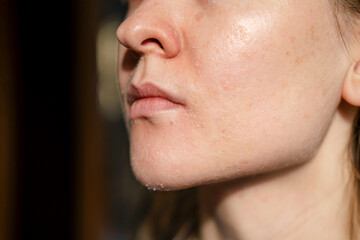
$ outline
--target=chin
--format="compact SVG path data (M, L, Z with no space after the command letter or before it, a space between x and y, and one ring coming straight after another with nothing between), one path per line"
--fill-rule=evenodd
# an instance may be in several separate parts
M197 185L201 184L199 177L190 176L192 171L186 170L186 165L183 157L182 159L182 164L173 157L172 159L156 156L157 154L152 155L148 151L146 157L141 154L131 153L131 164L133 172L137 180L143 185L150 190L162 190L164 191L179 190L191 187Z
M130 129L130 159L133 172L138 181L151 190L178 190L188 188L193 186L200 185L203 181L206 168L202 164L206 158L198 153L205 148L199 144L194 144L202 141L189 141L189 139L193 139L190 133L194 133L193 129L188 129L186 125L178 123L180 121L173 120L173 124L168 118L162 118L152 119L152 122L143 120L133 123Z

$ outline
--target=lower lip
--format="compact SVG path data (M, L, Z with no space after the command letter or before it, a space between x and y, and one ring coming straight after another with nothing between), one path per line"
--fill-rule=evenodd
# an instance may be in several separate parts
M151 117L157 113L158 113L173 109L178 108L180 105L170 101L164 98L158 97L151 97L147 98L143 98L136 101L131 105L130 110L130 118L133 119Z

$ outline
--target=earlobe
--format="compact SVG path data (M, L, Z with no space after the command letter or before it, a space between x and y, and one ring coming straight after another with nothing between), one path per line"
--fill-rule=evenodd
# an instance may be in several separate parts
M354 106L360 106L360 61L359 61L350 67L343 84L342 94L342 98L350 104Z

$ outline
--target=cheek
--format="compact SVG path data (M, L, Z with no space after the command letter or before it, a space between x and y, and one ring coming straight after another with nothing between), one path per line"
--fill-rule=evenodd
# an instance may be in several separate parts
M203 98L202 109L207 109L201 113L208 133L218 141L210 149L220 148L227 152L240 153L235 157L246 156L250 159L264 159L267 154L274 159L289 160L292 153L293 159L306 158L314 151L323 138L340 98L341 82L343 72L338 70L344 63L343 59L333 57L341 54L333 49L341 49L341 41L330 39L338 39L338 35L332 25L331 21L317 16L308 16L290 12L286 15L274 12L272 16L265 12L264 14L243 16L228 14L229 18L217 19L213 22L205 18L199 25L199 35L188 35L194 45L191 57L195 59L197 80L194 89L200 89ZM221 26L214 23L221 22ZM330 29L326 33L323 29ZM253 164L260 163L253 160ZM310 19L307 23L304 19ZM226 145L220 143L225 141Z
M332 21L326 18L329 14L319 12L315 15L301 14L306 9L299 9L297 14L295 9L285 9L289 13L285 15L280 12L273 11L271 14L266 11L243 16L235 11L234 15L228 12L226 19L207 19L194 25L197 34L189 34L192 46L189 54L195 63L196 69L197 81L194 88L204 90L204 94L210 99L215 99L210 96L218 96L218 103L224 102L229 103L235 100L242 104L241 109L245 105L254 106L265 103L269 106L280 105L287 110L298 105L306 105L312 101L318 103L322 101L317 101L320 97L334 99L334 95L339 96L343 72L337 70L345 66L345 61L341 57L342 44L339 39ZM320 11L316 9L310 12Z

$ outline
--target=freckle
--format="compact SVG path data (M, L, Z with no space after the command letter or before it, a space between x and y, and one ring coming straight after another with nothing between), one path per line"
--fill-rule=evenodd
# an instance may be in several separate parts
M311 27L311 39L315 39L315 29L313 24Z
M273 116L273 118L271 118L275 121L278 121L280 119L279 116Z
M260 198L262 202L268 202L268 197L264 196Z
M296 39L296 37L292 36L291 38L290 36L290 41L293 43L295 43Z
M310 115L311 114L305 113L304 114L304 119L309 119Z
M289 82L286 82L282 83L282 88L284 89L289 87Z
M195 20L198 22L199 21L203 18L203 14L201 13L197 13L195 16Z
M209 1L207 0L199 0L199 1L201 5L205 5L208 4Z
M247 151L252 151L254 148L253 144L251 143L247 143L245 146ZM249 162L245 160L244 159L243 164L247 164Z

